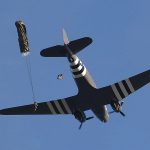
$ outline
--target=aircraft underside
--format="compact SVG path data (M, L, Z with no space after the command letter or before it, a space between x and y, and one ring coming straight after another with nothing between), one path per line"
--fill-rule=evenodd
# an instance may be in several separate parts
M122 112L123 100L125 98L136 91L150 82L150 70L141 73L131 77L125 79L108 86L100 88L97 88L95 83L92 78L85 66L81 61L75 54L80 51L87 46L92 43L92 38L86 37L72 41L69 41L66 33L63 29L64 45L58 45L44 49L40 52L41 56L46 57L64 57L68 58L69 63L71 72L78 88L78 94L74 96L53 100L47 100L49 101L39 103L35 102L32 104L14 107L2 109L0 111L0 115L48 115L46 114L52 115L65 114L65 115L69 114L74 115L75 119L76 119L81 123L79 129L81 128L83 123L88 120L92 119L94 117L86 117L85 110L92 110L96 117L103 122L108 122L109 114L115 112L124 116L126 115ZM20 49L20 52L26 57L28 56L29 50L28 40L26 34L26 27L22 21L17 21L16 24ZM107 107L109 103L113 110L112 112L108 112Z

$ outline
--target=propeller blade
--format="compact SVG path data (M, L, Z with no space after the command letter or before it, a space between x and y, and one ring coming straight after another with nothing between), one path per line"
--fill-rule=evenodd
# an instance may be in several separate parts
M86 120L89 120L95 118L93 116L91 117L86 118Z
M89 120L95 118L93 116L91 117L86 118L86 120ZM79 127L79 131L80 130L83 124L83 123L82 121ZM85 121L84 120L84 122L85 122Z
M123 100L120 105L122 106L124 104Z
M83 123L82 121L79 127L79 131L80 130L83 124Z
M111 114L115 112L116 111L113 111L109 112L109 114Z
M69 44L69 40L66 32L64 28L62 29L63 33L63 37L64 43L65 45Z
M125 116L125 115L121 110L120 113L124 118Z

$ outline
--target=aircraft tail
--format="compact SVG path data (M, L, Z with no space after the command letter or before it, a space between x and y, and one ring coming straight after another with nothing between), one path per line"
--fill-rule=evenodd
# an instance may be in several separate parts
M66 45L68 48L69 46L69 48L72 52L74 54L78 53L80 51L86 47L90 44L92 43L92 39L90 37L86 37L82 38L72 41L69 42L69 40L67 34L63 28L63 35L64 45L58 45L44 49L40 52L41 56L46 57L66 57L67 55Z

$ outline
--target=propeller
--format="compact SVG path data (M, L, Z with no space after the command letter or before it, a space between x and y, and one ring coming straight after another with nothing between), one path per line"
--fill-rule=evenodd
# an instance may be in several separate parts
M116 111L110 111L109 114L111 114L115 112Z
M119 111L120 114L124 117L125 117L125 114L121 111ZM111 114L117 111L112 111L108 113Z
M95 118L92 116L87 118L85 119L88 120Z
M125 116L125 115L121 110L120 113L124 118ZM123 100L120 105L122 106L124 104Z
M125 114L121 111L119 111L120 114L124 117L125 117ZM121 108L124 103L123 100L120 104ZM108 113L111 114L117 111L112 111Z
M82 121L79 127L79 131L80 130L83 124L83 123Z
M122 111L118 112L124 117L125 117L125 115Z
M95 118L92 116L87 118L85 119L88 120ZM79 127L79 131L82 127L83 123L82 121Z
M124 104L123 100L120 104L122 106Z

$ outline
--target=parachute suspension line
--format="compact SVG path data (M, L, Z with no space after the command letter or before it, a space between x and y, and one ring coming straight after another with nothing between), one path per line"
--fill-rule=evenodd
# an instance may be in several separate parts
M32 99L35 105L36 102L35 99L35 94L34 89L32 75L31 68L30 55L29 57L30 53L27 57L26 55L25 58L27 69L29 80L30 85L31 87L32 95Z

